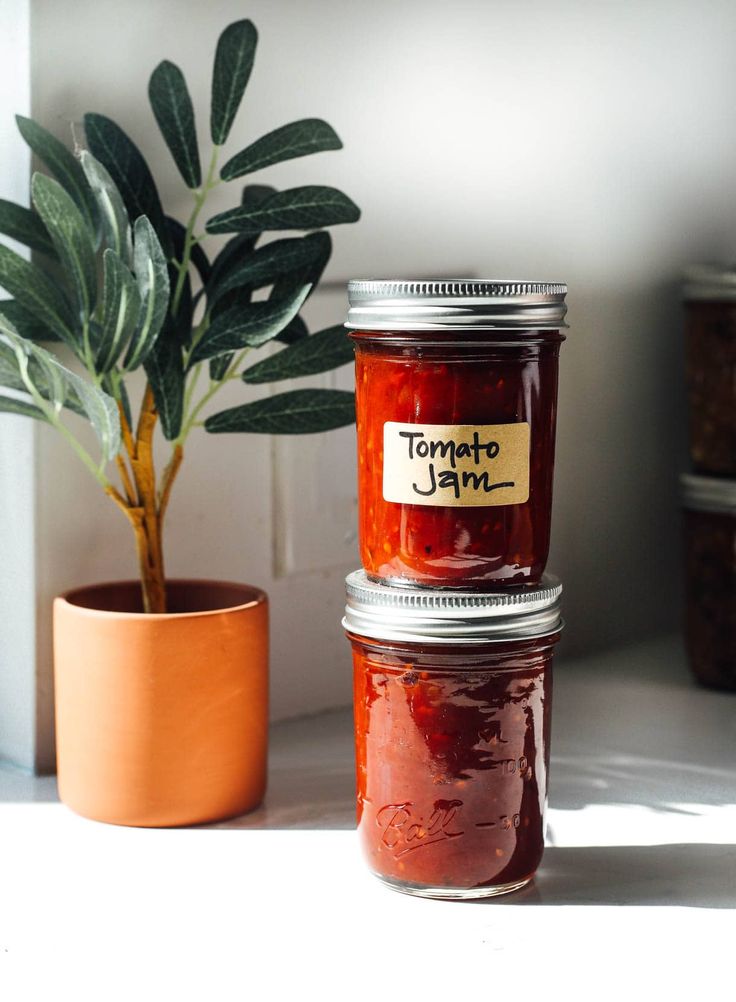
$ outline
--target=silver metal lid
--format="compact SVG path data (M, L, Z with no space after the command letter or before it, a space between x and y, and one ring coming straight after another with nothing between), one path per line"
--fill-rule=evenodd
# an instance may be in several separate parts
M684 276L683 297L684 301L736 301L736 265L705 264L689 267L685 272Z
M682 503L685 508L698 511L710 511L718 513L736 515L736 480L726 479L689 474L681 474L680 481Z
M348 285L349 310L346 328L358 330L429 330L448 328L555 330L568 325L563 321L567 310L564 300L567 292L566 284L523 281L465 279L461 280L351 280Z
M391 641L459 644L497 642L546 636L562 628L560 604L562 586L558 579L549 575L544 576L540 585L532 588L490 593L452 591L440 589L396 587L372 582L361 568L346 577L347 601L343 626L348 632L363 637Z

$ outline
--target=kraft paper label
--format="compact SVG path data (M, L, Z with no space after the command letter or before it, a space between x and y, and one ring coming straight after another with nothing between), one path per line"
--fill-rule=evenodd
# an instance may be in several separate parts
M383 497L388 502L433 506L494 506L525 503L529 498L529 482L530 427L527 422L495 425L435 425L386 422L384 428Z

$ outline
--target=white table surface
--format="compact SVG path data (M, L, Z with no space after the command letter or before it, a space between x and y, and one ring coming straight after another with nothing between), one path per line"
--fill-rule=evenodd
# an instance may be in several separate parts
M705 691L691 684L676 637L560 665L555 681L548 849L535 883L522 892L495 901L454 903L416 899L387 890L364 870L353 828L352 720L349 711L338 711L273 727L269 793L262 809L235 821L192 829L156 830L114 828L78 818L57 802L54 782L0 769L0 998L5 1002L35 1002L60 997L99 1002L236 998L264 1000L293 998L423 1000L490 997L523 1002L537 998L687 999L736 997L733 956L736 949L736 696Z

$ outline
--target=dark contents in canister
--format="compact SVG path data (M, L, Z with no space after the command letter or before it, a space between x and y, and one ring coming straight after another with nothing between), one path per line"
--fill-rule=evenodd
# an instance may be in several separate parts
M694 675L704 685L720 689L736 690L736 514L712 511L685 510L684 515L685 582L685 631L687 652Z

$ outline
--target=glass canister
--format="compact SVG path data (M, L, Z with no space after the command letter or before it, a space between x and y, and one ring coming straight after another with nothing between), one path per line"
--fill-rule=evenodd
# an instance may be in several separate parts
M686 319L686 361L690 419L690 450L693 467L700 473L736 477L736 267L702 266L687 271L684 292Z
M516 891L531 880L542 858L549 761L553 653L561 630L559 581L547 576L537 588L491 594L395 588L370 581L362 569L348 576L346 614L343 623L353 648L358 831L366 860L373 873L391 887L414 895L451 899L480 898Z
M395 584L487 589L539 582L545 566L549 549L555 441L559 344L563 341L566 286L547 282L467 281L350 281L348 327L356 347L356 395L359 496L359 530L361 561L371 578Z
M681 489L684 512L685 592L685 642L691 668L697 680L706 686L719 689L736 690L736 481L686 474L681 477Z

